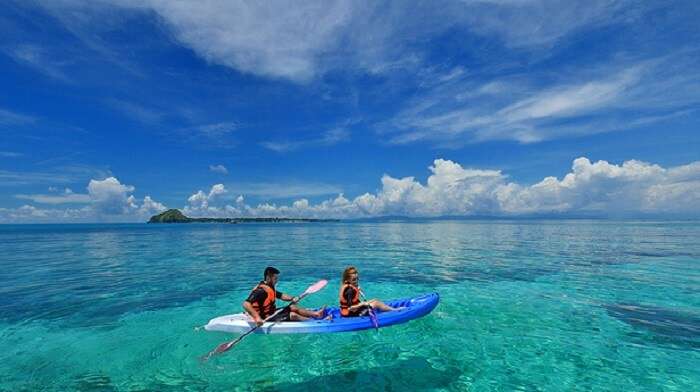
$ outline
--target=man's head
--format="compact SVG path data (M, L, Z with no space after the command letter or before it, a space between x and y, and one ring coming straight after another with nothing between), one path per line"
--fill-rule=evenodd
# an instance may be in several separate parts
M275 285L277 282L280 271L273 267L269 266L265 269L264 274L264 281L273 285Z

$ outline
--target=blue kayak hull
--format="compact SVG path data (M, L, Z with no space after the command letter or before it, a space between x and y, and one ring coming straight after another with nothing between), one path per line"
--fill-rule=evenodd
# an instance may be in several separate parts
M255 331L256 333L269 334L323 333L330 333L356 331L375 328L373 321L369 316L357 317L342 317L338 307L327 309L326 316L330 315L332 319L311 320L300 322L267 322ZM401 309L394 311L376 313L377 324L381 328L403 323L422 317L431 312L439 302L439 296L436 292L415 297L399 299L384 302L389 306ZM245 333L255 325L246 314L239 314L222 316L212 319L204 328L209 331L217 331L235 333Z

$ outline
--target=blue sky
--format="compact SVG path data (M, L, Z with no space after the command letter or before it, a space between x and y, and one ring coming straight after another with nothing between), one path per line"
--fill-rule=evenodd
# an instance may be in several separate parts
M0 222L141 221L164 208L180 208L194 216L328 216L349 218L385 215L437 216L441 215L616 214L698 215L700 202L700 26L700 2L557 1L353 2L179 2L112 0L88 2L63 1L9 2L0 13Z

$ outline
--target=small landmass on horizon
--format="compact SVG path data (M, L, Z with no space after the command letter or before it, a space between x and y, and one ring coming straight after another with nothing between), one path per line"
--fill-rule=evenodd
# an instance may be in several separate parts
M312 222L338 222L340 219L317 219L295 218L272 217L256 218L193 218L185 216L179 209L170 209L159 214L152 216L147 223L227 223L231 224L246 223L289 223Z

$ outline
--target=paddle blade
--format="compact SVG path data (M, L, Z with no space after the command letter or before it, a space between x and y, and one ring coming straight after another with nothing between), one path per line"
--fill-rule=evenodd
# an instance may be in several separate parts
M369 315L375 329L376 330L380 329L379 328L378 320L374 311L370 309Z
M309 287L308 287L304 293L304 295L309 294L311 294L319 291L325 287L327 285L328 281L324 279L320 280L316 283Z
M231 348L236 341L231 341L223 343L218 346L213 350L211 351L206 355L202 357L201 356L201 361L206 361L213 356L227 351Z
M212 352L212 355L217 354L219 354L227 351L233 346L234 342L235 341L229 341L231 342L226 342L221 344L215 348Z

